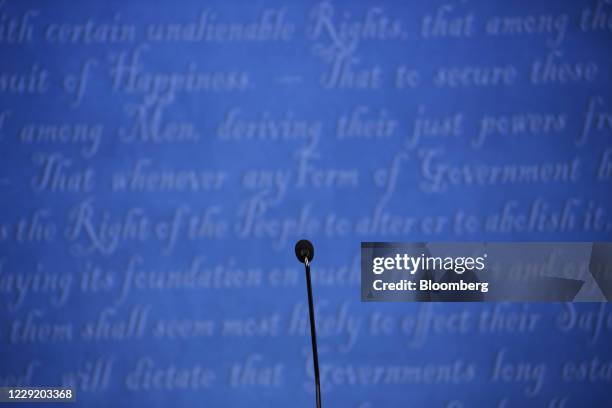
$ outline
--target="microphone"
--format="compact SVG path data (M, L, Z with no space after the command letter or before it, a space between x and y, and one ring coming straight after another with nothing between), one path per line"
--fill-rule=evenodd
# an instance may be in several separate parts
M314 256L314 248L312 243L308 240L302 239L295 244L295 252L297 259L305 265L309 311L311 335L311 340L313 355L313 360L315 381L316 403L316 408L321 408L320 378L319 377L319 367L316 336L315 320L311 282L310 271L310 263Z

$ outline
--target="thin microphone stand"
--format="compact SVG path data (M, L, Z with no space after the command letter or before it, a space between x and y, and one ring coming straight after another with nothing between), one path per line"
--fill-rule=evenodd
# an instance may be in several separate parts
M320 385L319 370L317 346L316 336L315 319L313 302L310 269L308 258L306 256L304 263L305 263L307 286L310 319L311 339L313 358L315 380L316 398L316 407L321 408L321 400Z

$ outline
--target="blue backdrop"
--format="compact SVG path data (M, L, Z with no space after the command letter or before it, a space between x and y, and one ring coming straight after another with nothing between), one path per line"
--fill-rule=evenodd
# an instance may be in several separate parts
M359 250L361 241L608 241L611 235L612 123L612 3L608 0L504 2L466 0L294 2L272 1L149 2L141 1L40 2L3 0L0 11L0 385L75 386L78 406L311 407L314 399L304 274L292 251L296 239L308 236L317 247L313 270L324 406L331 407L610 407L612 310L607 304L368 304L359 302Z

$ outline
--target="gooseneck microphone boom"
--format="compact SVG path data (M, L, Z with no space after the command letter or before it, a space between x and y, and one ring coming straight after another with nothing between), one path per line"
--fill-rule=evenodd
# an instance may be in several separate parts
M305 265L309 311L311 334L311 340L313 355L314 372L315 380L316 404L316 408L321 408L321 400L320 385L319 370L317 346L316 335L315 320L311 282L310 269L310 262L312 261L314 254L314 248L311 242L303 239L297 242L295 246L295 252L299 261L305 264Z

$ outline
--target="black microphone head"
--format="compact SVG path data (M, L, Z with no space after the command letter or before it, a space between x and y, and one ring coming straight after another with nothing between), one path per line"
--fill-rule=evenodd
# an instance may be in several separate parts
M296 256L300 262L304 263L307 257L309 263L311 262L314 256L314 248L312 243L308 240L302 239L296 243L295 248L295 252Z

